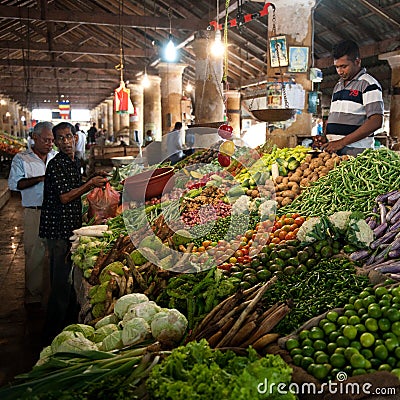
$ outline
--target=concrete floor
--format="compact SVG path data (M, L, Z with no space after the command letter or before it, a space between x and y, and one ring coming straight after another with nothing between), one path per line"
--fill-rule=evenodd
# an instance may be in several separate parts
M29 371L38 359L39 352L42 348L41 343L41 336L45 313L45 308L25 309L24 304L24 260L23 237L23 226L22 222L23 214L19 193L8 193L9 197L4 205L0 210L0 386L10 382L15 375ZM5 179L0 179L0 196L8 184Z

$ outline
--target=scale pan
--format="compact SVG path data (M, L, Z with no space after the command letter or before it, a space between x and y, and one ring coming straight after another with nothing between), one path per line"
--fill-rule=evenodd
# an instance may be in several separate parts
M280 109L267 109L251 110L251 112L256 119L260 121L269 122L274 122L285 121L292 118L296 113L296 109L284 108Z

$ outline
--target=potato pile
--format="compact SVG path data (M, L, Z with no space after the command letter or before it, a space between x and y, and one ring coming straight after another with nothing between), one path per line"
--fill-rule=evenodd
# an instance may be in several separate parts
M275 180L275 190L278 207L284 206L289 204L300 194L302 189L317 181L321 177L326 175L341 162L347 160L349 156L339 156L335 153L331 154L326 152L322 152L316 157L314 159L312 154L308 154L299 167L293 172L289 172L288 177L278 176Z

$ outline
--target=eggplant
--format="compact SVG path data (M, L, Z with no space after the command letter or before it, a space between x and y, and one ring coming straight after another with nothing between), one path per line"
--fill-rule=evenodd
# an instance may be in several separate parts
M378 226L378 225L377 221L375 217L369 217L368 221L367 219L366 221L369 227L373 230Z
M387 212L385 204L384 204L381 202L378 203L378 204L380 216L380 222L382 223L386 221L386 216Z
M391 251L394 250L400 250L400 240L399 233L397 233L396 237L395 237L393 242L392 240L391 247Z
M394 249L391 248L391 249L388 254L389 257L393 259L394 258L399 258L400 256L400 248Z
M391 264L393 265L382 266L378 266L374 268L374 269L383 273L400 273L400 261L396 263Z
M388 231L382 236L374 241L370 244L370 248L373 250L378 248L379 247L384 244L386 244L392 240L397 234L399 232L395 231Z
M366 265L376 264L381 263L387 259L388 254L391 250L390 245L380 245L385 247L381 247L374 252L368 259L366 262Z
M390 196L391 196L397 193L399 191L397 190L393 190L393 191L383 194L377 196L375 200L377 203L382 202L386 202Z
M396 213L391 217L390 222L390 224L394 224L398 222L399 220L400 222L400 211Z
M370 254L369 250L359 250L350 254L350 259L354 261L359 261L364 259Z
M398 281L400 281L400 274L388 274L388 277L391 279Z
M380 262L376 262L369 265L367 265L369 266L364 268L366 269L374 269L376 267L388 266L393 264L394 260L388 260L386 261Z
M386 218L386 219L388 222L391 221L392 217L400 211L400 197L394 204L389 212L387 213Z
M400 229L400 218L397 222L392 225L390 225L389 230L390 231L396 230Z
M400 197L400 192L399 190L397 191L393 194L388 197L387 202L390 205L396 204L395 203Z
M388 226L387 222L383 222L373 230L374 237L377 239L381 237L385 232Z

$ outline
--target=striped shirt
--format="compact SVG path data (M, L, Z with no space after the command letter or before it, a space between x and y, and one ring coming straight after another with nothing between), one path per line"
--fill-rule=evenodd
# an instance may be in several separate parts
M362 68L358 74L345 86L342 78L335 86L332 97L331 107L328 119L326 130L328 140L335 140L350 134L363 124L369 117L375 114L383 115L384 111L384 107L382 95L382 89L378 81L370 75L366 73L366 69ZM349 147L366 148L373 147L374 141L373 137L367 137L349 145Z

